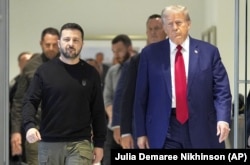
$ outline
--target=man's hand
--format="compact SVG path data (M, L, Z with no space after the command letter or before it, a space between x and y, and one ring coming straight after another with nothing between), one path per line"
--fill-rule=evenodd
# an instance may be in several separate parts
M121 140L120 127L115 127L113 130L113 137L116 143L119 144L120 144Z
M108 117L108 127L111 127L112 119L112 105L107 105L109 106L105 107L105 110Z
M22 140L21 133L17 132L16 132L12 134L11 137L11 152L12 156L18 155L22 155Z
M228 123L223 121L219 121L217 124L217 136L219 136L219 141L220 143L226 140L229 134L230 130L229 125Z
M134 141L132 136L130 135L126 136L122 136L121 139L121 145L123 149L134 149Z
M138 137L137 140L137 144L140 149L149 149L149 145L147 136L140 136L142 137Z
M103 148L101 148L95 147L93 151L94 156L93 163L93 164L97 164L100 163L103 157Z
M39 132L36 128L30 128L27 132L26 134L26 138L29 143L34 143L41 140L41 136Z

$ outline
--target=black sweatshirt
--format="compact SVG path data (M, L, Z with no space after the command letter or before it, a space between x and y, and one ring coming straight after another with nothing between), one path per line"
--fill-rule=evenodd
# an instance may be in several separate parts
M34 128L36 124L35 115L38 107L41 101L42 114L40 128L40 132L42 141L49 142L69 142L82 140L86 139L91 140L93 130L93 142L95 147L103 147L106 134L106 123L105 114L100 77L96 69L82 60L78 63L74 65L69 65L62 62L59 58L56 58L40 66L37 70L25 96L22 112L24 125L26 131L31 128Z

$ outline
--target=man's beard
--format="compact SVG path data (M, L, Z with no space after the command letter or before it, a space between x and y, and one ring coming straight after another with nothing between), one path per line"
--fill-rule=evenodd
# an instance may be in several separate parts
M61 54L65 57L63 58L70 59L74 59L78 57L80 53L78 53L72 54L72 55L65 50L61 48L60 49Z
M119 61L120 64L124 63L126 60L130 58L130 54L131 53L127 52L121 61Z

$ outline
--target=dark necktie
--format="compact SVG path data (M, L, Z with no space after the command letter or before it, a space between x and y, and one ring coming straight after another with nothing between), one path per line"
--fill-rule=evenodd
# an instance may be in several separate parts
M179 44L177 47L177 51L175 59L175 82L176 100L176 117L178 121L182 124L183 124L187 121L188 117L188 113L187 96L187 87L186 78L184 61L183 56L181 52L182 47Z

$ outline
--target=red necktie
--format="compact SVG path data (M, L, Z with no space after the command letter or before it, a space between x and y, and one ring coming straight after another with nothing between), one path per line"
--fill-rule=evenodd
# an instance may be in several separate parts
M176 100L176 117L178 121L182 124L183 124L187 121L188 117L188 113L187 96L187 85L186 80L185 67L182 53L181 52L182 47L179 44L177 47L177 51L175 59L175 82Z

